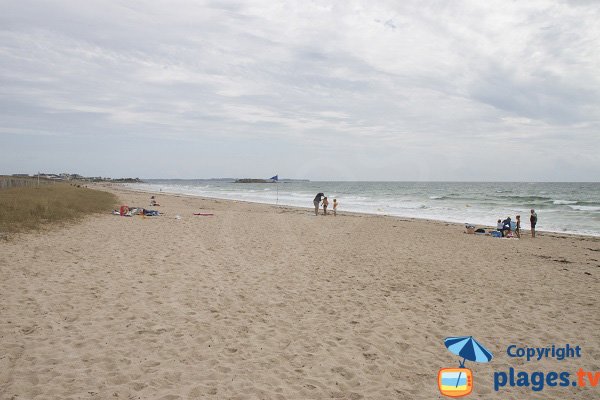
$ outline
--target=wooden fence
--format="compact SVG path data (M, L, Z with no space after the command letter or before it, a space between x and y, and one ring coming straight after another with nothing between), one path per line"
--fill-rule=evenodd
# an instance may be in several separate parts
M18 187L32 187L38 185L38 181L37 177L22 177L4 176L0 176L0 190L9 188ZM53 181L47 179L41 178L39 181L39 185L44 184L53 183Z

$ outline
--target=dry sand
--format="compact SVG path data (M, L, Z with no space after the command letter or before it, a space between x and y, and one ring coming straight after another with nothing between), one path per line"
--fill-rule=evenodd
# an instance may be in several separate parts
M600 371L600 329L599 316L600 238L541 234L537 239L505 240L464 234L462 225L364 215L315 216L308 210L236 202L160 195L162 217L93 216L80 223L45 232L24 234L0 245L0 399L331 399L438 399L437 373L440 368L458 366L458 359L442 345L446 336L472 335L495 353L490 364L466 363L474 371L475 389L470 398L526 399L600 399L600 385L595 388L547 388L537 394L526 388L508 388L493 392L492 373L509 370L576 372L579 367ZM506 357L506 347L512 343L526 346L581 345L582 357L576 360L527 362ZM126 204L148 206L149 195L112 188ZM210 217L191 215L200 211L215 213Z

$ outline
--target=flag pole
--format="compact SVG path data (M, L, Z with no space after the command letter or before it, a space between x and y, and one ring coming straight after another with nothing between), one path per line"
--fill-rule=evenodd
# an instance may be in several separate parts
M276 184L276 205L278 205L278 183L279 179L278 178L278 174L270 178L270 180L275 182Z

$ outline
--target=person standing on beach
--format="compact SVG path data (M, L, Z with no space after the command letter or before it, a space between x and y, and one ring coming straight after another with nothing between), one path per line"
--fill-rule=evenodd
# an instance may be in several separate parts
M339 203L338 204L337 199L334 198L333 203L333 213L335 217L336 215L337 208Z
M508 236L508 234L512 231L511 228L511 219L509 215L505 220L502 221L503 227L503 236Z
M531 225L531 234L532 238L535 238L535 229L537 222L537 214L534 209L531 209L530 223Z
M515 233L518 239L519 237L520 239L520 230L521 224L520 215L516 215L516 226Z
M322 205L323 203L323 215L326 216L327 214L328 201L327 197L324 197L323 200Z
M315 214L317 217L319 209L319 208L321 201L321 200L324 196L324 193L319 192L314 199L313 203L315 208Z

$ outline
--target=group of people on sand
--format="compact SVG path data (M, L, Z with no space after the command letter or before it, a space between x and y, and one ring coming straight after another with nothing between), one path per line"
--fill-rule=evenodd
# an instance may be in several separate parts
M516 215L516 222L513 222L509 216L504 220L498 219L497 224L497 231L501 232L502 237L511 237L515 236L520 239L521 235L521 219L520 215ZM531 231L532 238L535 238L535 229L537 222L537 214L534 209L531 209L530 221Z
M321 205L323 208L323 215L326 216L327 214L327 209L329 205L329 202L327 197L321 192L319 192L315 197L313 202L315 209L315 213L316 217L319 213L319 209ZM337 210L339 203L334 197L333 202L333 215L336 216Z
M137 207L122 205L119 210L113 210L112 214L117 215L130 217L135 215L152 216L157 216L161 215L159 211L154 210L146 209L142 207ZM160 206L157 201L153 194L150 199L150 206Z

